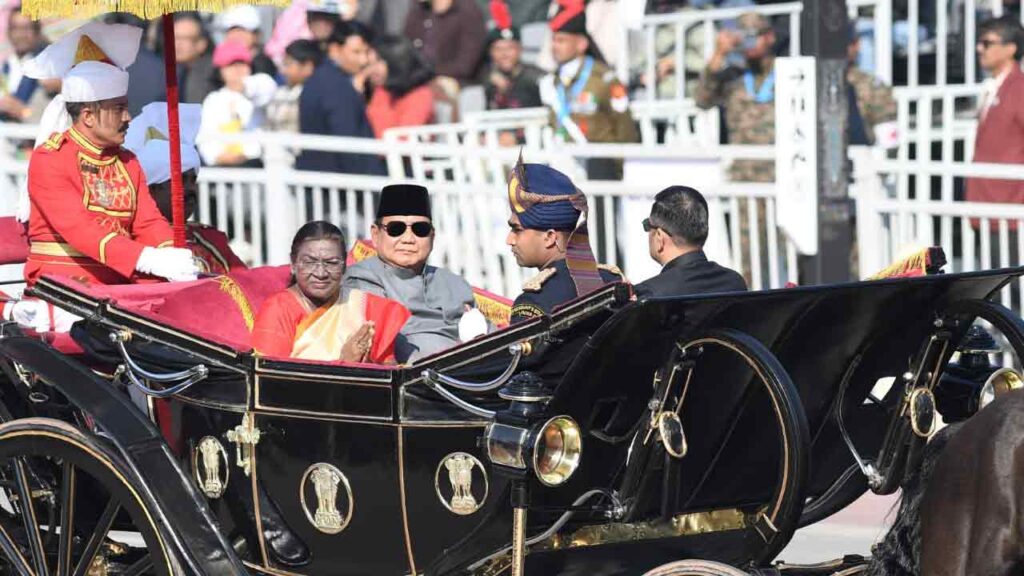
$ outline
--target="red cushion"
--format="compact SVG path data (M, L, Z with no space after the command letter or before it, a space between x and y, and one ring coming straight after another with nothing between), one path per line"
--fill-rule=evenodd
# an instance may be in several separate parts
M239 350L247 351L251 349L251 323L262 302L269 296L286 288L290 277L290 266L264 267L237 271L225 276L203 280L167 296L162 304L154 311L162 323L185 330L213 341L227 344Z
M29 245L25 225L17 221L14 216L0 218L0 264L21 264L27 260Z

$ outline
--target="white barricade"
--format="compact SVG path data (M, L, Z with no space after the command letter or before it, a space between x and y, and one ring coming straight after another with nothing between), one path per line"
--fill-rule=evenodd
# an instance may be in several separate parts
M649 101L661 100L682 101L692 97L692 86L714 51L716 33L723 25L748 12L755 12L774 20L782 20L782 28L788 29L788 47L786 55L793 56L800 55L800 15L802 11L802 1L750 7L703 10L682 10L672 13L647 15L642 19L641 31L631 36L631 51L643 54L643 68L642 73L645 98ZM874 74L887 82L891 82L892 74L891 0L847 0L849 15L854 19L861 17L871 20L874 32L872 45ZM657 66L664 57L671 64L674 82L667 94L659 92ZM664 50L666 43L671 50L671 54L659 53L659 43Z
M256 134L265 151L263 168L201 168L198 220L223 230L244 258L254 265L287 263L292 236L301 224L312 219L326 219L339 225L351 241L368 236L378 192L387 183L405 180L404 163L412 164L413 180L424 183L431 189L438 235L432 262L463 274L472 283L495 292L512 296L518 294L524 275L534 272L520 270L505 245L507 226L506 174L521 152L516 148L418 142L414 139L394 141L292 135ZM639 224L658 190L673 184L694 184L708 197L712 213L713 240L708 248L713 258L744 271L755 288L775 287L795 277L795 255L775 233L774 185L722 183L723 164L738 158L772 159L772 147L647 147L636 144L565 146L557 150L523 147L526 161L551 163L568 172L591 202L591 240L602 261L622 266L629 277L631 268L649 267L644 252L646 237ZM297 171L291 167L292 153L301 148L343 153L377 154L387 159L394 172L388 177ZM590 157L624 161L628 172L640 170L644 177L624 182L587 180L581 165ZM13 213L18 181L24 177L28 163L0 153L0 182L9 183L0 208L5 213ZM0 125L0 148L35 134L34 126ZM697 180L698 168L705 174Z
M1024 182L1024 172L1019 165L946 162L905 162L876 158L858 171L858 241L861 269L865 275L883 268L912 247L942 246L949 261L946 271L959 272L1024 265L1024 235L1020 232L1024 223L1024 205L970 202L953 197L953 180L959 184L970 178L994 178ZM1001 291L1001 301L1018 309L1024 292L1024 282L1017 282ZM907 181L913 185L896 185Z

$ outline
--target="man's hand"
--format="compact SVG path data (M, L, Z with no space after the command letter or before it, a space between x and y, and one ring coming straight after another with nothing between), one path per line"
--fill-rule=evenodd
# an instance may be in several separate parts
M199 270L195 263L192 252L188 249L167 247L161 248L145 247L140 255L135 268L139 272L164 278L171 281L191 281L197 278Z
M370 352L374 335L375 326L374 322L370 321L365 323L353 334L347 339L342 348L340 360L344 362L364 362L367 358Z
M722 70L725 66L727 56L737 48L742 41L742 35L735 31L724 29L718 32L715 43L715 50L710 60L708 65L711 70L716 72Z
M493 86L494 85L498 92L505 92L509 89L511 82L505 74L497 71L492 71L488 78Z

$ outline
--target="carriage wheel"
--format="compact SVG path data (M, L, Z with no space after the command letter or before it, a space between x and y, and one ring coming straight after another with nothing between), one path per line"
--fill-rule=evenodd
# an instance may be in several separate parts
M174 572L166 545L156 526L147 497L134 487L126 465L107 444L61 421L40 418L18 420L0 425L0 573L22 576L81 576L97 574L173 576Z
M644 576L749 576L748 573L725 564L710 561L698 560L684 560L663 565L655 568L645 573Z

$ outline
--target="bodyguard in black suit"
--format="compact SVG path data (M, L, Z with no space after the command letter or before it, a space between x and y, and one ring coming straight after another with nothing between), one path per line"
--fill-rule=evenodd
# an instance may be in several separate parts
M708 235L708 203L697 190L683 186L673 186L658 192L650 216L642 223L649 238L649 248L651 257L664 267L660 274L635 286L637 298L745 291L747 287L743 277L735 271L708 260L703 251L703 247Z

